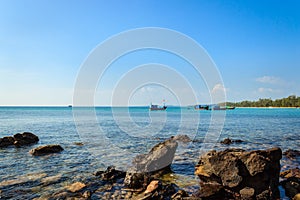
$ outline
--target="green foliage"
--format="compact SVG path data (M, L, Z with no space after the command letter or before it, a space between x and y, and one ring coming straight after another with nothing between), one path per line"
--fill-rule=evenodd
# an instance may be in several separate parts
M260 99L257 101L244 101L236 103L228 102L226 102L227 107L228 106L243 107L300 107L300 97L297 97L296 95L292 95L286 98L278 99L274 100L270 99Z

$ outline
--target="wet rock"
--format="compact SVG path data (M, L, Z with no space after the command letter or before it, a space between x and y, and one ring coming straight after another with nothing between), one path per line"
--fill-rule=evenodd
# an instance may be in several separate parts
M75 145L80 146L82 146L85 145L81 142L74 142Z
M67 191L68 190L74 193L79 191L86 187L86 185L85 184L80 182L75 182L77 183L74 183L71 185L67 187Z
M183 190L179 190L179 191L172 195L171 198L173 200L181 200L186 197L190 197L189 196L187 192Z
M296 150L293 150L289 149L282 154L284 155L288 158L291 159L295 159L295 158L300 156L300 151Z
M13 137L9 136L7 137L0 138L0 147L7 147L13 145L14 145L14 141L15 141Z
M296 168L297 169L292 169L285 171L280 174L281 177L285 179L285 180L281 182L281 184L285 190L286 195L290 198L292 198L298 194L299 192L300 194L300 169Z
M133 189L141 188L145 189L145 188L155 176L155 178L167 172L170 172L170 166L174 158L175 152L177 148L178 144L173 138L173 137L163 142L159 143L152 148L148 154L143 154L139 155L134 158L133 163L134 167L127 171L124 181L124 185L129 188L135 188Z
M40 146L36 148L30 150L30 154L35 155L33 156L37 156L44 155L54 153L58 153L64 150L60 145L46 145L44 146Z
M97 176L100 176L102 180L109 181L113 181L120 178L125 178L126 172L120 171L121 170L116 170L114 166L110 166L105 170L107 171L98 171L94 174Z
M32 133L28 132L25 132L21 134L19 133L18 133L13 136L14 140L15 140L14 145L18 147L25 145L33 144L38 142L39 140L38 136L37 136Z
M175 140L179 142L187 143L193 141L188 137L190 136L184 135L177 135L173 137L173 140Z
M227 138L225 139L219 143L229 145L233 143L242 143L243 141L239 139L235 140L229 139L231 138Z
M204 199L217 199L221 197L231 199L238 199L242 196L245 199L274 199L279 198L279 192L278 187L279 183L280 161L282 153L280 148L272 148L274 149L252 151L248 152L240 149L228 149L220 152L212 151L202 155L195 170L195 174L199 176L200 180L200 185L201 187L198 196Z
M171 138L163 142L159 143L152 148L148 154L143 154L136 156L136 157L133 161L136 170L140 172L151 172L160 170L169 166L170 166L173 160L178 144L174 139Z
M15 134L12 138L11 136L0 138L0 147L7 147L13 145L17 146L15 147L20 147L26 145L37 143L39 140L39 138L35 135L32 133L28 132L24 132L23 134L19 133Z

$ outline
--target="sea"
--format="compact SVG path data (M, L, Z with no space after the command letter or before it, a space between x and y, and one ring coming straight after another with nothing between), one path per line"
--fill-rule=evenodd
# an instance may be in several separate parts
M17 133L31 132L39 136L39 143L19 148L12 147L0 148L0 199L30 199L48 197L52 194L75 182L85 180L98 170L104 170L109 166L114 166L118 169L125 171L131 167L131 161L136 155L149 152L154 145L175 135L188 135L193 142L185 143L180 143L171 166L174 173L165 180L174 183L191 193L199 188L199 180L194 174L194 168L198 161L201 154L211 149L220 150L228 148L241 148L247 150L265 149L275 147L279 147L284 151L288 149L300 150L300 109L292 108L237 108L233 110L219 111L195 110L191 107L170 107L165 111L149 111L148 107L41 107L0 107L0 137L11 136ZM49 144L60 144L65 149L61 153L42 156L32 156L29 152L32 148ZM283 157L281 164L282 170L299 167L300 159L292 160ZM238 139L244 141L228 146L220 143L220 141L228 137L232 139ZM281 187L281 199L287 199Z

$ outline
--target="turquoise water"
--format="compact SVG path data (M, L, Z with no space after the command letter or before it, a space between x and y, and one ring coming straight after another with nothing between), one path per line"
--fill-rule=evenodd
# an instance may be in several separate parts
M96 107L96 119L91 113L95 110L86 108L80 108L76 115L77 125L74 121L73 108L63 107L0 107L0 137L9 136L19 132L29 131L39 136L40 140L38 144L31 146L20 148L13 147L0 149L0 191L14 199L14 195L23 198L32 198L50 194L70 183L82 180L98 169L103 169L110 165L115 165L119 168L125 170L129 167L132 159L136 154L148 152L153 145L173 135L186 134L192 138L194 142L180 146L177 152L172 166L173 170L178 176L176 181L184 187L186 182L198 183L194 175L194 164L204 146L203 141L211 123L212 111L196 111L188 108L170 107L166 112L162 111L150 112L147 107L121 108ZM240 144L234 144L230 146L250 150L267 148L277 146L283 150L292 149L300 150L300 109L277 109L239 108L226 111L225 123L220 135L213 140L218 141L228 137L245 141ZM31 148L46 144L59 144L66 150L61 153L40 157L33 157L28 152ZM40 179L57 175L61 176L60 181L46 186L40 185ZM299 166L299 160L292 161L284 158L281 163L283 168ZM228 147L216 142L209 146L218 149L223 149ZM213 111L217 115L223 115L222 111ZM76 145L75 142L83 142L83 146ZM8 181L14 181L19 184L12 184Z

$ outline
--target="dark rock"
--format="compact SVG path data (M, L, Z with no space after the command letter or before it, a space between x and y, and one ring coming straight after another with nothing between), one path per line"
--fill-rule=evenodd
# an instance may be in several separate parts
M44 154L58 153L64 150L60 145L47 145L43 146L40 146L36 148L30 150L30 154L34 155L35 156L46 155Z
M190 197L189 196L187 192L183 190L179 190L179 191L172 195L171 198L173 200L181 200L186 197Z
M110 166L105 170L107 171L99 171L95 173L96 176L100 176L102 180L109 181L113 181L120 178L125 178L126 172L120 171L121 170L116 170L114 166Z
M242 143L243 141L239 139L235 140L229 139L231 138L227 138L225 139L219 143L229 145L233 143Z
M135 168L138 172L152 172L160 170L169 166L170 166L174 158L175 152L177 148L178 144L174 139L171 138L167 140L156 145L152 148L148 154L142 154L137 156L133 161Z
M179 142L188 143L192 141L187 135L177 135L171 138L174 138L172 139L178 141Z
M296 150L293 150L289 149L282 154L284 155L288 158L291 159L295 159L295 158L300 156L300 151Z
M124 180L124 185L129 188L141 188L145 189L145 188L150 182L154 177L157 178L156 174L162 175L163 174L170 171L170 166L173 160L178 144L173 138L169 139L156 145L152 148L148 154L142 154L135 157L133 161L133 168L126 172L126 176Z
M0 147L7 147L13 145L17 146L15 147L20 147L24 145L27 145L37 143L39 140L39 138L35 135L33 133L27 132L23 132L25 133L18 133L13 136L14 137L9 136L9 137L0 138Z
M226 199L238 199L242 196L242 199L274 199L279 198L279 192L278 187L279 183L280 161L282 153L280 147L267 150L246 152L246 151L239 149L228 149L224 151L217 152L215 151L211 151L201 156L198 164L196 167L195 174L199 176L200 180L200 185L201 187L198 196L204 199L219 199L222 197Z
M15 145L18 147L20 146L32 144L37 143L39 140L38 136L37 136L32 133L28 132L25 132L21 134L19 133L15 134L13 137L15 141L14 144Z
M292 198L298 194L299 192L300 194L300 169L296 168L297 169L291 169L280 173L280 176L285 179L285 180L281 182L281 184L285 190L286 195L290 198Z
M0 147L7 147L13 145L15 140L14 139L13 137L10 136L6 137L0 138Z

